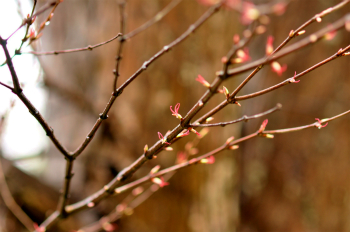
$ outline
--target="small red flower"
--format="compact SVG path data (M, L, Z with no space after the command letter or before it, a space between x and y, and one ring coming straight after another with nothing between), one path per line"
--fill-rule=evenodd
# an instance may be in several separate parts
M273 45L274 37L272 36L268 36L267 40L266 49L266 54L267 56L271 54L274 50Z
M185 152L181 151L177 153L176 163L178 164L186 162L188 157L187 156Z
M169 185L169 184L167 181L166 183L163 177L156 177L151 179L153 183L157 184L161 187L163 187Z
M172 113L172 115L181 120L182 118L182 117L178 112L178 111L180 107L180 103L177 103L174 108L174 110L173 110L171 105L170 108L170 109Z
M247 25L254 21L255 20L260 16L260 12L259 11L255 6L253 3L245 1L245 2L241 3L243 4L243 8L241 17L241 21L243 25Z
M336 30L333 30L329 32L325 34L324 38L329 41L330 40L331 40L336 36L337 32ZM329 25L327 26L331 29L333 29L332 26L333 25Z
M207 158L201 159L200 162L206 164L211 164L215 163L215 157L214 156L210 156Z
M274 72L276 72L279 76L283 75L281 74L287 70L287 66L285 63L282 67L277 61L275 61L271 63L271 67Z
M199 76L196 78L196 81L200 82L202 85L208 88L210 87L209 81L208 83L201 75L197 75Z
M248 48L244 48L244 50L241 49L237 51L237 57L239 58L232 59L233 63L241 63L251 60L251 57L249 55L249 50Z
M322 120L321 120L317 118L314 119L318 121L316 124L316 126L319 130L320 129L327 126L328 124L328 122L325 123L327 124L322 125Z
M265 129L268 123L268 119L265 119L261 125L258 131L258 133L262 133Z
M279 16L283 14L284 14L284 13L286 9L287 4L284 2L280 2L274 5L273 6L273 10L275 14Z

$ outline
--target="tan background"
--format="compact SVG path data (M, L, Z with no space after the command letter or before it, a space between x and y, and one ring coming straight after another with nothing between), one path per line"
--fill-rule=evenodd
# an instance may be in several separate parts
M220 153L214 165L198 165L179 171L170 181L170 185L157 192L135 210L133 215L122 218L118 223L120 231L154 232L159 231L202 231L349 231L350 200L348 179L350 166L348 141L349 121L347 116L332 122L321 130L312 129L278 136L272 140L257 138L240 145L240 150ZM239 15L230 10L221 10L191 36L154 63L131 84L117 100L93 142L77 161L74 168L75 174L72 185L72 202L82 199L101 188L119 171L141 155L145 144L151 145L157 141L157 132L165 133L178 123L169 110L169 106L181 102L180 113L184 115L205 91L194 79L200 74L210 81L214 79L216 71L221 69L220 59L229 51L234 33L242 34L243 27L239 22ZM39 58L45 72L45 81L49 94L46 116L57 136L69 150L73 150L81 143L102 111L112 92L113 74L118 41L90 51ZM287 86L259 98L243 101L241 109L234 104L215 116L215 122L232 120L244 114L251 115L265 110L281 102L283 110L268 116L269 122L267 129L285 128L312 123L316 117L321 118L330 117L349 109L349 58L344 57L322 67L303 77L300 83ZM117 1L75 0L60 4L50 25L45 30L38 50L58 50L96 44L111 38L119 32L119 14ZM193 0L185 0L160 22L125 43L119 84L123 82L149 58L184 32L207 9ZM349 33L341 30L334 40L321 42L281 59L279 63L288 65L287 72L280 78L267 66L238 94L250 93L272 85L305 69L333 54L341 48L348 45ZM291 29L295 29L315 14L340 1L309 1L295 0L290 3L284 16L271 15L267 33L254 39L249 47L253 60L264 56L267 35L274 35L276 45L285 39ZM220 145L230 136L240 137L254 132L263 120L259 119L222 128L213 128L199 145L199 154L209 151ZM150 0L146 1L128 1L127 6L127 32L137 28L163 8L170 1ZM125 195L103 202L94 209L78 214L55 230L65 231L89 224L114 209L116 205ZM61 187L64 176L64 158L53 148L46 154L50 161L41 181L57 190ZM148 173L150 169L157 164L167 167L174 163L177 151L183 150L185 143L193 140L192 136L176 144L173 152L162 152L156 160L148 163L134 175L134 179ZM323 19L322 23L307 27L307 33L321 28L340 17L349 10L349 6ZM248 73L227 81L225 86L232 90ZM39 223L45 218L44 213L28 209ZM224 96L215 96L205 111L223 100Z

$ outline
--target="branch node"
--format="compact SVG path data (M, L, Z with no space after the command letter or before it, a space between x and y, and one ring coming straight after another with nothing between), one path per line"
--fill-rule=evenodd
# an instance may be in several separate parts
M164 46L163 49L165 52L169 51L170 49L170 47L168 46Z
M115 59L117 60L115 61L118 61L122 59L122 56L121 55L117 55Z
M111 94L115 97L117 97L122 94L123 91L121 90L117 90L115 91Z
M231 98L230 97L226 98L226 99L229 104L236 104L236 102L235 98Z
M145 61L142 66L142 69L145 70L146 70L148 66L150 63L149 61Z
M54 131L52 127L50 127L49 130L46 131L46 135L50 137L51 136L53 135Z
M121 36L119 37L119 40L121 43L123 42L126 40L124 36ZM121 34L120 34L121 35Z
M69 180L70 179L74 176L74 172L71 172L71 173L65 176L65 179ZM67 198L68 198L68 197L67 196Z
M243 116L243 121L246 122L248 121L248 116L246 115Z
M103 120L107 119L108 117L108 115L104 115L102 112L100 115L99 113L100 118Z

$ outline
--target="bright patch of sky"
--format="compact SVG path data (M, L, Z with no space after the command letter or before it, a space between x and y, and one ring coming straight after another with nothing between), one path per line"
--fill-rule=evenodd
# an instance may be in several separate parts
M0 117L7 113L4 130L1 133L0 148L5 158L14 160L37 155L48 147L48 141L44 131L39 124L20 100L7 88L0 86ZM32 55L19 55L12 60L20 82L23 86L24 93L36 108L44 115L47 94L42 87L41 74L41 69L38 60ZM24 15L30 14L32 7L32 1L28 0L0 0L0 34L2 38L6 38L19 27L23 18L18 12L19 6ZM14 54L15 49L19 48L20 44L25 32L25 26L18 31L8 40L8 48L10 55ZM5 65L0 68L0 81L8 85L13 86L11 76L8 67ZM28 171L35 171L41 166L40 162L36 162L30 161L31 165L26 164L23 159L18 165ZM0 59L1 65L5 60L5 56L1 47L0 52ZM28 51L32 49L26 44L22 47L22 51ZM14 100L14 108L9 107Z

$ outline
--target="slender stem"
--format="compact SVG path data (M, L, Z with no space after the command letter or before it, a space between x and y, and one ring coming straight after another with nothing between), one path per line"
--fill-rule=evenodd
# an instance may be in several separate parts
M11 91L15 91L13 90L15 89L10 86L4 83L0 82L0 86L1 85L11 90Z
M123 39L127 40L135 36L148 28L152 25L159 21L173 9L173 8L179 4L182 0L172 0L167 6L160 11L151 19L145 23L141 26L125 35Z
M107 115L115 100L129 84L145 70L147 69L147 67L164 54L178 44L184 40L199 27L207 20L216 12L218 11L222 4L217 4L207 10L193 25L192 25L180 36L168 45L163 47L161 50L148 60L144 62L142 66L127 80L117 89L113 92L111 97L104 110L100 115L100 120L99 118L86 138L80 146L73 153L73 157L75 158L80 155L82 151L86 148L94 136L96 132L103 120L107 119L109 117ZM177 134L183 130L181 128L177 128L168 138L175 138ZM156 150L163 146L156 144L154 146L154 150L151 151L153 152L149 152L150 156L148 157L152 157Z
M26 40L27 40L27 36L29 31L30 25L34 22L32 21L28 23L27 22L26 30L25 34L22 40L20 47L16 50L15 55L18 54ZM37 4L37 0L34 0L32 10L30 16L30 18L32 18Z
M255 34L253 33L250 34L252 35L245 39L240 41L237 45L233 45L226 56L226 62L224 62L223 67L223 75L221 76L217 76L212 83L209 88L200 99L192 108L186 115L183 119L182 124L184 126L186 126L190 121L205 105L217 92L218 89L221 84L228 76L228 68L231 63L231 61L232 57L236 54L238 50L243 48L244 47L250 42L252 37Z
M2 39L1 35L0 37L0 43L4 51L6 59L6 62L8 66L9 70L11 74L12 80L14 87L14 92L18 94L22 92L22 90L20 86L18 78L14 68L13 63L10 56L9 52L7 48L7 40Z
M10 39L17 31L25 25L31 23L35 17L41 14L47 10L55 6L59 0L54 0L52 1L47 3L34 14L32 14L32 16L23 20L22 24L9 36L6 40Z
M282 49L291 39L296 37L297 35L298 37L298 33L317 20L320 16L322 14L322 17L334 11L335 10L340 8L350 1L349 0L342 2L335 6L329 9L326 13L322 13L323 11L319 14L317 14L310 19L294 31L293 29L288 36L271 54L265 58L265 61L269 60L269 58L273 57L273 55ZM260 64L262 65L258 65L250 75L235 89L231 95L231 98L234 98L241 89L259 72L262 68L264 64Z
M235 100L239 101L248 99L256 97L267 93L277 89L288 84L293 83L293 79L297 79L304 75L329 62L336 59L337 58L342 57L342 56L346 51L350 50L350 45L349 45L345 48L341 50L343 51L339 52L338 52L324 60L307 69L295 76L287 79L275 85L260 91L254 93L236 97L235 96Z
M60 216L64 217L63 218L67 216L65 209L65 207L67 204L67 203L69 196L69 192L71 180L73 176L73 172L72 172L74 160L72 159L66 159L66 164L65 179L63 187L63 189L58 206L58 211L60 212Z
M42 55L57 55L63 53L69 53L83 51L88 50L92 51L95 48L102 46L111 42L123 35L120 33L117 34L117 35L106 41L93 45L89 45L85 47L81 48L72 49L64 50L51 51L45 52L40 52L32 51L24 52L20 52L20 54L31 54L39 56Z
M276 60L284 56L292 53L296 51L314 43L321 40L325 34L329 33L329 32L343 28L348 17L350 17L349 13L342 18L335 22L329 26L324 28L301 40L277 52L273 57L269 57L266 61L266 58L262 58L256 61L246 65L233 69L229 70L228 75L233 76L244 72L268 63L272 61ZM230 103L226 100L225 100L198 119L197 118L196 122L203 123L207 118L212 116L228 105ZM241 100L244 100L243 97L247 97L247 95L241 96L235 97L231 101L233 102ZM217 76L222 76L224 72L217 72ZM231 96L239 91L234 91L230 96ZM289 83L289 79L283 82ZM246 81L249 80L249 77L244 80ZM251 74L254 75L254 72Z
M138 70L112 94L112 95L104 110L84 141L72 155L69 159L75 159L88 145L103 120L108 118L107 114L116 99L128 85L152 63L165 53L188 37L192 33L216 12L218 11L222 4L220 3L213 6L207 11L178 38L168 45L163 47L163 49L157 53L142 65L142 67ZM128 167L124 168L118 175L103 188L81 201L65 207L65 217L73 213L89 207L93 207L103 199L114 193L114 190L120 182L126 180L136 172L141 166L155 155L161 151L165 145L161 141L157 141L145 154L143 154L132 164ZM55 211L54 214L44 221L40 226L47 228L51 226L57 221L57 217L61 216L59 211ZM183 129L181 126L176 126L173 130L166 138L170 141L175 138Z
M334 23L333 24L329 24L329 26L324 28L297 42L283 49L278 52L272 57L270 57L267 59L264 57L257 60L248 64L241 66L237 68L231 69L228 71L228 75L231 76L237 75L255 68L258 66L266 64L276 60L296 51L307 46L316 42L323 38L324 35L332 31L336 31L342 28L347 20L347 17L350 17L350 14L348 14L343 17ZM216 73L218 76L222 76L224 72L220 71Z
M117 87L117 84L118 78L120 75L119 71L120 63L122 58L121 54L122 54L123 45L125 41L125 38L123 37L122 36L119 40L119 46L116 58L116 64L115 69L113 72L115 76L114 81L113 87L113 91L115 91ZM125 6L126 2L125 1L121 1L119 4L120 18L120 31L122 34L123 36L125 33L125 20L126 16L125 15Z
M285 129L275 130L267 130L260 132L258 131L249 135L233 141L229 143L226 143L215 149L201 156L191 159L186 162L172 166L168 168L162 170L154 174L149 174L137 180L122 186L115 189L115 194L119 194L124 192L150 180L156 177L164 176L163 175L186 167L195 164L199 164L201 160L217 154L222 151L242 142L258 136L264 136L268 134L272 134L285 133L297 131L309 128L314 127L320 128L325 126L324 124L322 127L321 123L326 123L336 119L350 113L350 110L347 111L330 118L323 119L314 123L308 125L297 127Z
M121 40L125 41L135 36L143 31L148 28L155 23L159 21L173 9L178 3L182 1L183 0L174 0L168 4L164 9L159 12L151 19L141 26L130 32L125 35L122 36ZM119 34L108 40L104 42L91 46L91 45L81 48L62 50L39 52L34 51L24 52L18 53L21 54L31 54L39 56L40 55L55 55L68 53L77 52L88 50L92 50L92 49L106 44L113 41L114 40L120 36L121 36L120 32Z
M242 121L246 121L245 122L251 119L254 119L262 117L272 113L282 108L282 106L281 104L277 104L275 107L264 112L250 116L247 116L245 115L238 119L227 122L223 122L210 124L191 124L188 126L193 127L215 127L219 126L224 127L227 125L229 125L237 123Z
M350 110L349 110L337 115L330 118L326 118L311 124L298 127L289 128L276 130L267 130L263 131L263 134L277 134L293 132L298 131L309 128L315 127L320 129L326 125L325 123L322 127L321 123L319 122L326 123L328 122L336 119L350 113Z

